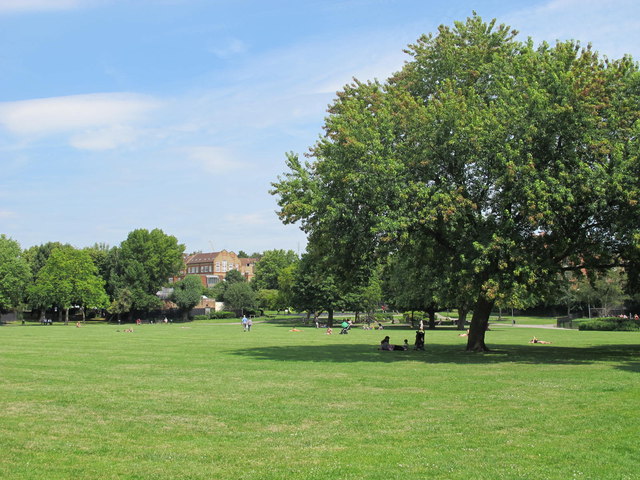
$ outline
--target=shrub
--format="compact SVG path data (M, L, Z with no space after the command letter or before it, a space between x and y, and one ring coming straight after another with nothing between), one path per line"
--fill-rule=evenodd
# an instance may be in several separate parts
M237 317L235 316L237 315L233 312L227 311L217 311L209 313L209 317L211 319L229 319Z
M615 317L607 317L603 318L599 318L582 322L579 326L579 330L592 331L636 331L640 330L640 321Z

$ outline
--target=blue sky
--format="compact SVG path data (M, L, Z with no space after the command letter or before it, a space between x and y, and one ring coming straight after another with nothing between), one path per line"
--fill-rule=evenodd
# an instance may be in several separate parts
M401 50L421 34L435 31L438 25L465 19L475 9L484 19L497 18L538 42L572 38L592 43L595 49L613 59L628 53L640 60L640 3L635 0L458 1L400 0L219 1L215 0L0 0L0 231L20 242L23 248L49 241L67 242L82 248L98 241L117 246L133 228L161 228L186 245L188 251L225 249L251 252L277 248L304 251L305 237L296 226L283 226L276 217L276 200L268 194L271 182L284 172L285 151L305 152L320 135L326 108L338 90L352 79L384 79L401 68L407 56Z

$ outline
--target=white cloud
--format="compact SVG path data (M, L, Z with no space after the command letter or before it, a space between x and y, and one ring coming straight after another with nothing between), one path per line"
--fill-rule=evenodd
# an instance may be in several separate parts
M523 37L531 36L537 43L545 40L553 45L556 40L579 40L583 46L591 42L595 50L611 58L618 58L625 54L630 54L637 58L640 53L640 4L635 0L609 0L605 2L598 0L550 0L536 6L515 12L504 19L506 23L519 30Z
M75 148L81 150L90 150L94 151L109 150L133 143L140 136L140 132L133 128L120 125L116 125L108 128L92 130L74 135L70 139L70 145Z
M276 215L271 211L267 212L259 212L243 214L230 214L225 216L225 224L231 224L245 227L260 226L265 225Z
M232 57L246 52L248 49L247 45L241 40L234 38L231 39L227 40L225 44L221 45L217 45L211 48L210 47L210 51L220 58L224 59Z
M16 216L15 212L4 210L0 210L0 219L14 218Z
M0 125L14 134L28 136L36 136L60 133L75 133L79 130L83 131L90 128L103 127L123 124L137 120L151 110L159 106L159 102L147 96L128 93L103 93L27 100L23 101L0 103Z
M181 149L181 151L190 161L195 163L208 173L221 174L243 167L243 163L237 161L229 149L221 147L211 146L194 146Z
M85 0L6 0L0 0L0 13L6 13L30 11L61 10L71 9L85 6L88 2Z

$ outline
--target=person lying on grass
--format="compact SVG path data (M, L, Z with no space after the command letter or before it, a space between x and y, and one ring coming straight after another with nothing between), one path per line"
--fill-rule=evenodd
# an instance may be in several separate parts
M389 336L385 336L383 340L381 341L379 349L381 350L390 351L398 350L399 351L403 351L408 349L408 343L406 339L405 341L405 345L396 345L390 344L390 338Z
M529 342L531 344L537 343L540 344L551 344L552 342L540 340L538 339L534 336Z

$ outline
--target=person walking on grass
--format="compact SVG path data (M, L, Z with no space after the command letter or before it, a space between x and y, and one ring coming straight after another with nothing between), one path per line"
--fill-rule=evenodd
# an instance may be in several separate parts
M243 331L247 331L247 324L248 320L246 316L247 315L243 315L242 322Z
M246 327L246 331L251 331L252 324L252 320L251 318L247 318Z

